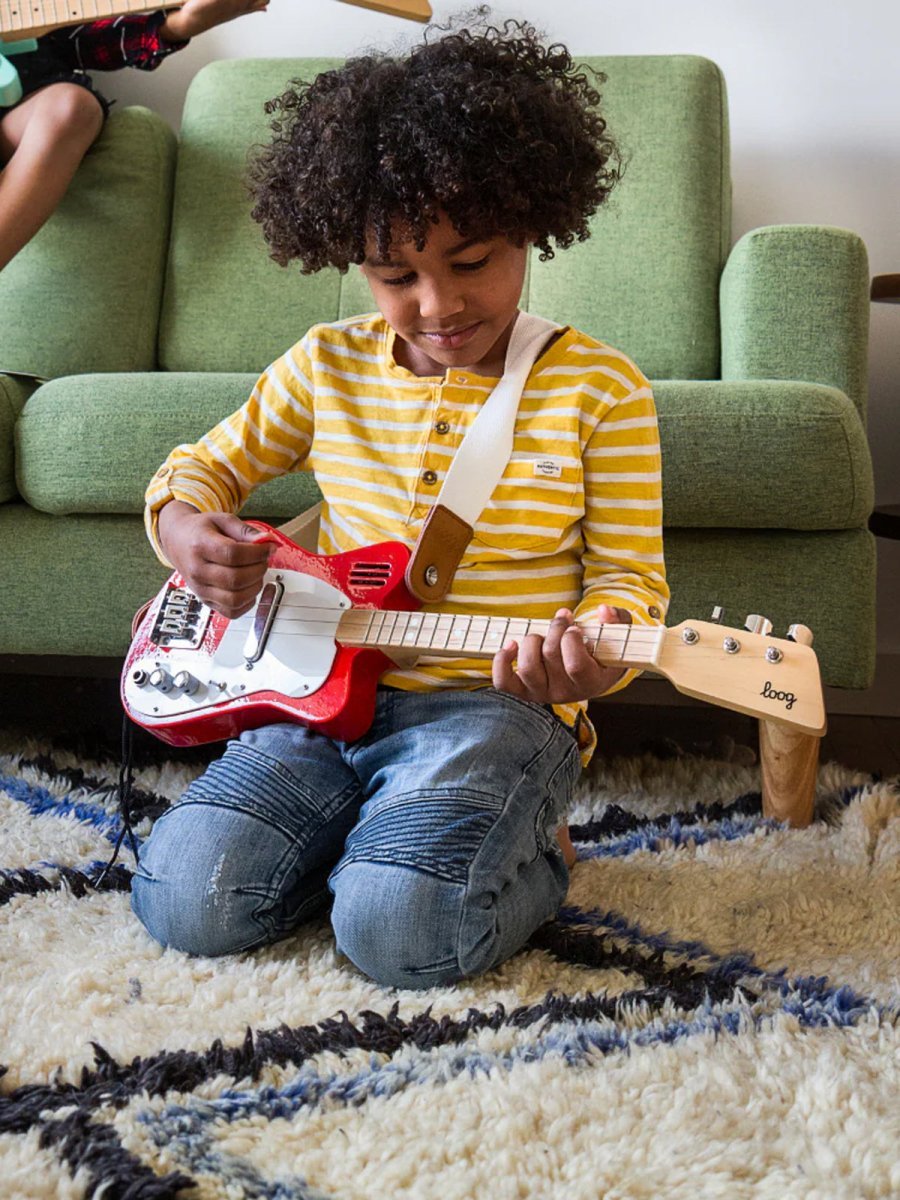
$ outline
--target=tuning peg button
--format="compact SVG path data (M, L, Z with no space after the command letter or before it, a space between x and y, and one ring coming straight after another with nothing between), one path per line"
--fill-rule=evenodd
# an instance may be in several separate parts
M758 614L749 614L746 619L745 624L745 628L752 633L766 636L771 633L773 626L771 621L764 617Z
M813 642L813 633L807 626L800 624L793 624L788 628L787 639L803 645L811 646Z
M717 605L713 607L710 619L711 623L721 623L724 615L724 611L722 606Z

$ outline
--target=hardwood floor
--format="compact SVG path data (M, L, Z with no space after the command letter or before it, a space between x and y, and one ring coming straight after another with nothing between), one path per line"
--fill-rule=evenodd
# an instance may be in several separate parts
M119 753L122 722L117 680L111 677L95 679L26 674L1 674L0 679L0 727L89 744L116 757ZM726 756L731 743L757 750L757 725L754 719L709 705L618 702L613 698L592 705L592 714L600 736L601 753L609 756L632 755L649 749L659 753L697 753L719 758ZM832 715L821 749L822 761L834 760L848 767L885 776L900 774L900 718L841 715ZM136 757L154 759L174 752L141 730L134 731ZM182 753L213 757L216 747Z

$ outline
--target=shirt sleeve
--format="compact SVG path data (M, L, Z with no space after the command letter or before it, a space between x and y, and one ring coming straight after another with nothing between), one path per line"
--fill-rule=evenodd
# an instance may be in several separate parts
M166 11L161 10L153 13L105 19L52 31L42 39L52 43L54 51L76 69L109 71L129 67L145 70L155 70L165 58L186 46L188 42L167 42L161 38L160 30L167 16Z
M588 624L603 604L628 610L635 626L663 626L670 598L665 571L662 529L662 493L661 460L656 409L650 383L629 363L635 377L633 386L621 389L621 397L608 388L583 454L585 512L582 527L584 541L582 599L574 613L577 620ZM640 672L630 669L606 694L621 690Z
M299 344L268 368L257 382L247 402L197 442L177 446L154 475L145 494L145 528L157 555L166 566L172 566L164 556L158 539L158 513L172 499L180 500L203 512L238 512L257 485L301 467L309 452L314 430L312 373L305 342Z

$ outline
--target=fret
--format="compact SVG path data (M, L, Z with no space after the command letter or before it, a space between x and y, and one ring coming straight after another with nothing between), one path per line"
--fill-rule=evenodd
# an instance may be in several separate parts
M466 636L468 632L468 628L469 618L465 616L454 616L452 627L445 644L445 649L464 650Z
M476 654L482 652L484 648L484 640L489 624L489 619L485 616L473 616L470 620L470 627L467 632L465 650Z
M626 658L633 625L629 623L625 627L626 632L623 643L620 657L623 659Z
M483 650L495 653L501 649L507 640L507 633L510 623L510 618L491 618L489 622L488 630L486 636L483 640Z
M407 612L398 612L393 613L393 619L387 642L388 646L402 646L405 632L407 627L409 615Z
M454 621L454 617L450 614L440 614L438 620L433 641L433 648L443 650L448 649L449 639L453 629Z
M381 619L377 628L375 640L378 645L385 645L390 644L390 633L395 623L397 614L392 611L386 611L381 614Z
M423 649L429 649L433 648L433 642L438 626L439 615L435 613L424 613L423 618L420 647Z
M379 643L381 639L383 628L387 614L384 610L375 610L369 614L368 624L363 639L363 643Z
M512 640L518 643L531 632L532 620L524 618L511 618L508 622L507 636L505 640Z
M407 613L407 622L401 640L401 645L416 647L420 639L423 619L423 614L419 612Z

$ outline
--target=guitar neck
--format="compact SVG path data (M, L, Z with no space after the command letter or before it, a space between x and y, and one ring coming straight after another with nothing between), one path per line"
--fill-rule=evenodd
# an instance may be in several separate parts
M352 608L342 616L337 636L343 645L379 649L389 654L398 650L416 652L421 656L439 656L491 658L510 640L519 641L530 634L546 635L551 624L548 620L400 611ZM623 624L582 624L581 629L585 642L595 659L603 664L653 671L666 635L666 628L634 626Z
M145 12L178 7L184 0L163 0L159 3L149 3L145 0L0 0L0 36L9 40L22 40L26 38L38 37L56 28L98 20Z

